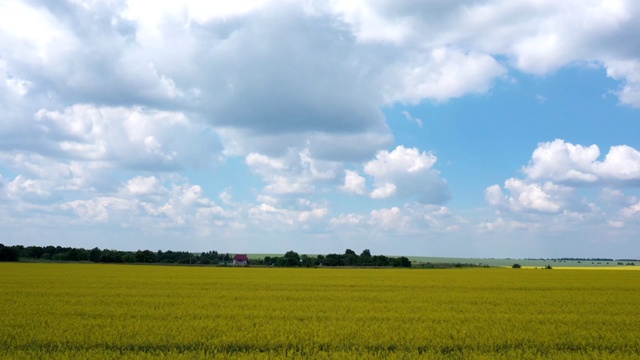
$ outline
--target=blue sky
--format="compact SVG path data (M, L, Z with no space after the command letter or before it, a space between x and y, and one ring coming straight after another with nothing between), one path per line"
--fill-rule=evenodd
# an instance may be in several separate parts
M431 2L411 1L155 1L69 1L6 1L0 4L0 225L3 243L112 248L267 253L325 253L367 249L381 254L471 257L638 257L640 221L640 49L638 42L640 6L631 0L519 1L500 0Z

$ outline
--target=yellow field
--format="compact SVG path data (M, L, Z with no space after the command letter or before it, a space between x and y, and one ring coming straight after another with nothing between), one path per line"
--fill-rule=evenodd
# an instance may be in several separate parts
M581 266L558 266L552 268L555 270L605 270L626 271L636 271L640 270L640 266ZM544 269L544 267L522 266L522 269ZM506 266L503 268L511 268L511 266Z
M525 271L513 269L453 269L449 270L238 268L73 264L48 264L0 263L0 359L196 359L200 358L249 359L303 358L308 359L418 359L640 359L640 273L633 271Z

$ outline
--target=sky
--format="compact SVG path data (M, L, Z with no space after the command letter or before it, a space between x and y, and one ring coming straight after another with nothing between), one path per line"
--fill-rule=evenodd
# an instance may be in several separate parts
M127 250L137 249L255 253L342 253L346 249L390 255L476 257L640 257L640 77L640 2L633 0L376 0L132 1L116 0L4 1L0 2L0 241L6 245L48 245Z

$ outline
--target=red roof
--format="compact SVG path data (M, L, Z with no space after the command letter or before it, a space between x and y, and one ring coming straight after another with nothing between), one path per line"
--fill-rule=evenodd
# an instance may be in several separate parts
M248 262L249 260L246 254L235 254L233 258L234 261L243 261Z

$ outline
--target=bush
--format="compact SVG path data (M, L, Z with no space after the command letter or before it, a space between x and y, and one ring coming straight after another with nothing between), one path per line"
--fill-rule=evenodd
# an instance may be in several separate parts
M516 263L512 265L512 268L517 269L521 268L521 265Z

